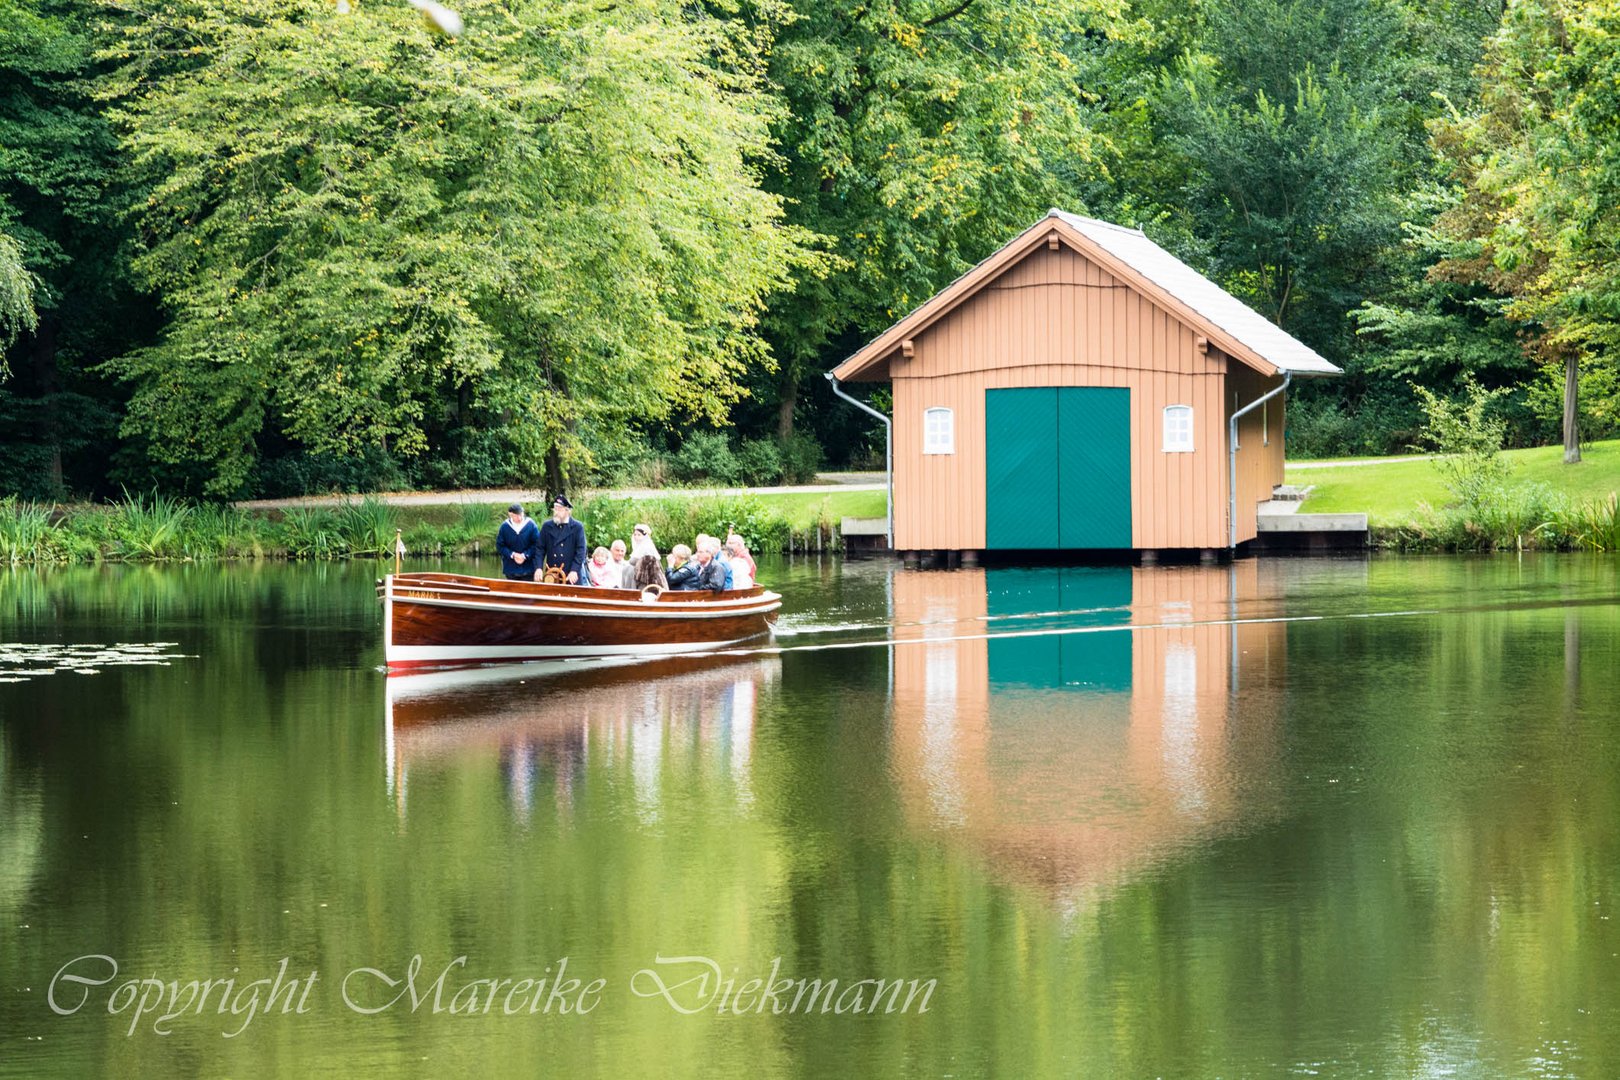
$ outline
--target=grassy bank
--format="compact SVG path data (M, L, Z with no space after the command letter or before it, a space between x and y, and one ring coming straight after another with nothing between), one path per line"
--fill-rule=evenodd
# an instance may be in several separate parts
M1620 490L1620 439L1584 445L1582 463L1564 465L1560 446L1500 452L1499 458L1508 466L1507 479L1464 503L1455 497L1434 460L1414 460L1329 468L1289 469L1287 475L1289 484L1315 486L1302 508L1304 512L1367 512L1375 543L1404 550L1481 550L1531 548L1620 549L1620 533L1612 494Z
M478 503L400 508L367 498L331 507L261 511L187 502L158 495L136 495L108 504L55 506L0 500L0 564L265 558L322 559L392 556L397 529L411 555L454 555L490 552L506 506ZM599 498L585 501L575 510L593 546L627 538L634 523L648 522L661 549L692 540L698 532L739 532L757 552L822 550L834 545L841 516L882 516L885 493L833 491L823 493L692 497L673 495L645 500Z

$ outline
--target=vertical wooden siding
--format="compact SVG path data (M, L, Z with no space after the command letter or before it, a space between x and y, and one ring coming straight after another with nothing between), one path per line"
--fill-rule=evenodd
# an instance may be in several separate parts
M1036 386L1111 386L1131 389L1132 545L1138 548L1209 548L1226 546L1225 359L1215 349L1204 355L1195 350L1195 332L1072 250L1039 249L919 336L911 359L896 358L890 365L895 404L895 544L900 549L979 549L985 547L985 391L992 388ZM1162 452L1162 409L1175 403L1194 407L1194 452ZM936 406L954 410L955 454L923 455L923 411Z
M1257 507L1270 499L1273 488L1284 481L1284 451L1282 426L1285 395L1281 395L1261 408L1240 418L1237 460L1237 522L1236 539L1239 544L1257 536ZM1225 417L1280 385L1280 377L1267 378L1240 364L1234 363L1227 382Z

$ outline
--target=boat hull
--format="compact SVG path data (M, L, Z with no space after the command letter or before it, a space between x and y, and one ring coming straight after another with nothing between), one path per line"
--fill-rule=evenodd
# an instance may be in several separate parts
M651 600L634 591L516 582L448 574L400 574L384 578L377 589L384 606L385 655L389 671L575 657L670 655L732 646L766 636L781 597L759 587L720 593L670 592Z

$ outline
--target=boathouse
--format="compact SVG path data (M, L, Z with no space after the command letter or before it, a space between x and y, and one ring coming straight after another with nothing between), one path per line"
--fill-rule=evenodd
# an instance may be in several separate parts
M1054 210L832 370L832 383L887 381L892 387L890 542L898 550L970 553L985 551L1236 549L1257 536L1259 510L1283 483L1285 398L1292 378L1339 374L1338 368L1136 230Z

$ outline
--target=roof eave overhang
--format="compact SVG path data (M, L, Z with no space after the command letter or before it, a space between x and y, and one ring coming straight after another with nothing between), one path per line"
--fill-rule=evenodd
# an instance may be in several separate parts
M901 350L903 342L918 336L1047 238L1055 236L1187 324L1196 328L1219 350L1266 376L1277 376L1291 370L1297 376L1329 376L1343 373L1294 370L1268 360L1172 294L1056 216L1041 219L833 369L833 377L839 381L882 381L888 377L889 361Z

